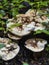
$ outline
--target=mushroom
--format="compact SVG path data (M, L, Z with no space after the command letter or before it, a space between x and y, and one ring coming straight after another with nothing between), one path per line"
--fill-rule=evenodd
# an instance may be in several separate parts
M2 43L4 43L5 45L4 47L0 49L0 55L4 61L7 61L13 59L18 53L20 49L20 47L18 46L19 45L14 42L11 42L7 43L6 45L6 43L7 40L11 41L10 40L6 38L6 39L6 41L5 40L5 39L5 38L0 38L0 40L1 40L0 42L2 45L1 41L2 41L4 40L5 42Z
M47 43L47 41L43 39L37 38L32 38L34 39L29 39L24 43L26 44L25 47L30 50L34 52L40 52L44 50L45 46Z
M20 40L21 38L21 37L13 35L9 33L8 32L8 37L11 39L16 40Z
M17 27L16 25L14 28L9 29L9 27L13 24L14 26L15 22L14 23L12 22L13 23L9 22L7 25L8 31L9 31L15 35L22 36L26 35L30 33L31 33L31 31L44 30L45 28L45 27L42 23L42 22L46 22L49 21L49 19L44 15L39 15L39 11L37 12L34 10L30 9L24 14L20 14L16 15L16 20L15 21L18 23L22 24L22 25ZM13 21L14 21L14 20L13 20Z

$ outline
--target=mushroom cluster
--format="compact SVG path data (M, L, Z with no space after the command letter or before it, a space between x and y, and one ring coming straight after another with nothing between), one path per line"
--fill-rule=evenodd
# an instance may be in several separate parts
M11 19L8 19L8 21L6 25L8 26L6 28L8 32L7 33L8 36L10 39L13 39L15 41L15 40L17 41L24 37L23 36L30 34L32 31L35 32L39 30L42 30L42 31L44 30L47 28L49 30L48 28L49 28L49 24L48 23L49 23L49 20L48 17L45 16L45 15L41 15L41 13L38 11L30 9L25 14L18 14L18 15L16 15L17 16ZM7 61L7 60L10 60L13 59L18 53L20 49L20 47L18 46L18 44L16 44L15 42L13 42L7 38L0 38L0 55L2 57L3 60ZM45 46L47 44L47 41L43 39L40 39L40 38L32 38L32 39L28 39L28 40L26 40L26 42L25 42L25 47L30 50L34 52L40 52L44 50ZM42 23L46 23L46 25ZM48 24L48 25L47 24Z

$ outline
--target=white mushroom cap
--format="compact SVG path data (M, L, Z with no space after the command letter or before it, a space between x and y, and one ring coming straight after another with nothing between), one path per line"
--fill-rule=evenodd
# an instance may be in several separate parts
M1 48L0 51L0 55L4 61L7 61L13 59L18 53L20 49L20 47L18 46L19 45L13 42L12 43L10 42L6 44L4 42L5 46L5 47ZM9 49L12 45L13 43L13 48L16 48L12 50L10 50L7 48L6 47L9 47ZM1 38L2 41L4 38ZM10 40L9 39L9 41L10 41Z
M37 47L33 47L30 43L25 45L26 48L34 52L40 52L44 50L45 46L47 43L47 41L43 39L42 40L41 42L40 39L37 43ZM30 41L26 42L27 43ZM38 40L38 39L37 38L37 40Z

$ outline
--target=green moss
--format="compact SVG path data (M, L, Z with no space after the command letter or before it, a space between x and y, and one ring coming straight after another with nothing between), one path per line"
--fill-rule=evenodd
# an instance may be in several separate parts
M5 45L0 43L0 49L4 47L5 47Z

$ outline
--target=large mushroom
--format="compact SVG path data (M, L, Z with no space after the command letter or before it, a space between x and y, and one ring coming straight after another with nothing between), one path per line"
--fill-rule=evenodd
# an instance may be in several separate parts
M30 10L32 9L28 10L25 14L19 14L15 16L17 17L13 18L12 17L12 21L11 19L7 21L11 21L7 23L7 27L8 31L9 31L16 35L21 36L21 37L26 35L30 33L32 32L30 31L35 31L36 32L38 30L44 30L45 28L45 26L41 23L46 22L48 22L49 20L45 15L39 15L39 11L37 12L34 10ZM35 14L36 12L36 16ZM9 28L10 28L10 29L9 30Z

